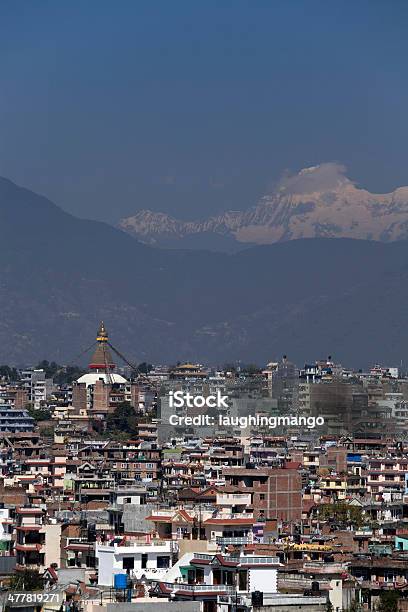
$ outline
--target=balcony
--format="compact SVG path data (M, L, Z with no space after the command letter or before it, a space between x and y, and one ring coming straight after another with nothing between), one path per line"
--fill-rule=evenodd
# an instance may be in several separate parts
M251 495L246 493L238 494L226 494L222 493L217 495L217 504L220 505L246 505L246 506L251 504Z
M249 541L249 537L217 537L216 540L216 544L220 546L229 546L227 545L243 546L250 543Z
M256 557L246 556L240 558L240 564L244 566L247 565L279 565L281 560L277 557L266 557L258 556ZM231 560L235 559L232 556Z
M246 519L250 520L254 518L254 517L253 513L215 513L211 518L219 520L225 520L242 519Z
M15 548L16 548L17 551L26 552L24 553L37 552L45 545L39 542L35 544L24 543L26 544L16 544Z
M324 574L339 573L339 574L343 573L347 571L347 565L340 563L329 563L323 562L312 561L303 563L303 568L306 572Z
M136 485L128 484L130 485L115 485L112 489L113 492L117 492L117 493L130 491L135 494L144 494L146 493L146 489L144 487L140 487Z

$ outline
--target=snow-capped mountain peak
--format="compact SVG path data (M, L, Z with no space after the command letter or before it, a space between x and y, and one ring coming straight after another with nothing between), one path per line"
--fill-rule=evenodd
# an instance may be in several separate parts
M284 176L272 192L262 197L258 203L245 211L229 211L202 221L181 221L166 214L143 210L130 217L120 220L120 227L140 240L152 244L163 244L169 240L175 243L187 237L202 234L214 234L231 238L241 243L267 244L282 241L309 237L346 237L385 241L392 241L408 238L408 186L400 187L389 193L375 194L358 187L345 174L345 168L338 163L325 163L300 170L297 174Z

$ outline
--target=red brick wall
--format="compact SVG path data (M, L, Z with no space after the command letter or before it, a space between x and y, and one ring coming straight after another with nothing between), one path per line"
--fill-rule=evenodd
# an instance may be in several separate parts
M267 503L267 510L266 517L270 519L280 519L286 521L300 521L302 512L302 490L301 475L297 470L287 469L271 470L268 480Z
M87 406L87 392L85 383L81 383L79 384L74 384L72 391L72 404L76 409L79 414L79 410L86 410Z

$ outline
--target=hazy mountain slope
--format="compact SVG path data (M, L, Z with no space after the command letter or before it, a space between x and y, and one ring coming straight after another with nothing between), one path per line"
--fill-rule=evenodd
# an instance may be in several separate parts
M169 361L193 359L218 363L234 359L262 362L286 353L299 362L329 353L355 366L368 364L374 359L384 358L394 363L405 357L408 338L404 316L408 309L408 242L385 243L323 239L301 240L251 248L233 255L201 251L161 250L142 245L121 231L101 223L74 218L43 198L2 178L0 186L0 362L24 364L45 357L64 361L77 360L81 350L92 343L99 320L104 318L114 343L133 360Z
M374 194L359 188L345 176L342 168L336 164L323 164L315 167L304 169L293 177L282 180L273 193L262 198L258 204L245 211L231 211L204 221L188 222L177 220L166 214L140 210L133 216L120 220L120 227L140 240L149 244L162 245L172 239L174 244L188 236L192 237L212 234L229 238L241 243L271 244L277 242L309 237L345 237L388 242L408 238L408 187L402 187L388 194Z

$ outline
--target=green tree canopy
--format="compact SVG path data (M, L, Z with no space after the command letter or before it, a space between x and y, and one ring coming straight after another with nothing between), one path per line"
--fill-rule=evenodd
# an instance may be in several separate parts
M16 381L20 380L20 375L16 368L8 366L9 365L1 365L0 368L0 379L4 379L10 382L11 381Z
M84 373L84 369L76 365L72 365L64 366L60 365L54 361L42 360L35 368L44 370L47 378L52 378L56 384L61 385L68 384L80 377Z
M10 581L10 586L12 590L21 591L34 591L43 589L43 579L38 570L34 570L24 569L23 571L13 575Z
M131 436L136 434L137 430L137 420L135 412L131 405L127 402L121 402L116 406L114 411L107 416L106 424L108 433L114 436L126 434Z
M338 523L342 528L346 528L350 524L360 527L367 522L360 507L350 505L343 502L337 502L339 503L327 504L323 504L318 507L319 516L322 520L326 520L330 519L334 522Z
M31 405L29 408L28 406L28 411L29 415L37 421L37 422L50 420L52 418L51 411L47 409L39 408L41 409L34 409Z
M398 601L400 594L396 591L383 591L380 595L380 601L378 609L378 612L398 612Z

